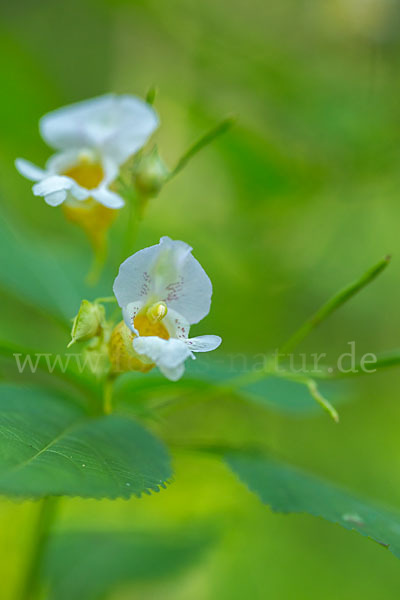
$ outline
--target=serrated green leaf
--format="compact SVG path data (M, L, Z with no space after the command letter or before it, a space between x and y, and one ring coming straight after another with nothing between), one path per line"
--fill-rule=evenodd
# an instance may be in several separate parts
M99 498L129 497L133 494L139 495L150 490L158 491L171 476L171 469L167 453L162 443L133 420L115 415L88 418L82 408L65 399L48 392L3 385L1 389L0 406L0 493L28 497L40 497L50 495L63 495Z
M115 589L118 585L139 583L156 580L175 575L197 561L210 546L215 539L215 532L208 527L185 532L173 530L153 532L134 531L130 532L110 532L104 531L68 532L56 535L50 544L45 565L45 574L50 582L49 600L69 600L74 597L83 600L95 600L106 597L110 591Z
M226 458L227 463L247 487L259 497L263 503L268 504L273 511L284 513L306 513L336 523L349 530L354 530L388 548L396 556L400 558L400 514L382 507L377 504L357 497L348 491L282 462L276 461L264 456L247 455L231 452Z

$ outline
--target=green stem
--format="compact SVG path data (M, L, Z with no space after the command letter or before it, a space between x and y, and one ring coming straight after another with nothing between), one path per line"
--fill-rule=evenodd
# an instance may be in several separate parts
M150 87L146 95L145 100L148 104L153 105L156 97L157 91L157 89L154 85Z
M40 598L41 586L41 580L43 561L47 548L53 524L56 516L59 497L50 496L42 499L33 536L28 566L24 580L20 597L21 600L35 600Z
M339 416L336 410L327 399L322 396L318 389L317 384L312 378L308 376L278 369L278 365L270 363L265 366L264 370L247 373L232 379L219 386L220 393L235 392L238 388L255 383L270 375L297 382L304 385L308 388L309 392L312 397L330 416L337 424L339 421Z
M179 160L175 167L168 176L168 181L180 172L192 158L196 154L203 148L208 145L218 137L226 132L232 126L235 121L234 117L227 117L214 127L203 135L202 137L193 144L188 149Z
M322 396L318 389L316 382L311 379L303 381L303 382L307 387L313 399L328 413L335 423L339 423L339 415L337 411L327 399Z
M89 272L86 278L86 283L90 286L94 286L98 283L106 261L108 253L108 244L107 239L104 239L102 243L94 249L93 261Z
M273 361L272 356L270 361L269 359L262 370L255 370L244 373L231 378L224 382L218 387L223 390L232 392L241 387L255 383L260 380L268 376L276 374L277 376L283 372L281 370L278 374L277 369L276 361Z
M390 256L387 256L366 272L362 277L339 292L327 302L308 320L302 325L280 349L281 354L288 354L318 325L351 298L377 277L388 265L390 261Z
M335 379L339 379L373 374L380 369L388 368L400 366L400 350L393 350L379 355L375 356L375 360L361 361L354 365L354 370L347 371L345 372L332 368L323 374L316 375L316 378Z
M116 297L114 296L110 296L108 297L104 297L96 298L95 302L98 303L113 303L117 302Z
M140 221L138 211L139 213L138 201L134 201L131 199L127 202L128 206L128 216L126 229L125 234L125 239L122 248L121 263L128 257L129 257L133 249L133 246L137 236L139 223Z
M112 403L113 389L114 377L108 375L104 382L103 391L103 411L106 416L112 413L113 406Z

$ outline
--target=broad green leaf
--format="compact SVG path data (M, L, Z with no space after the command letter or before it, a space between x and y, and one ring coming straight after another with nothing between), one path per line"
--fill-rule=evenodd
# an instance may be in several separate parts
M39 497L49 495L63 495L102 498L128 497L146 492L159 490L171 476L169 458L163 445L140 425L131 419L115 415L88 417L80 407L61 397L43 391L3 385L0 391L0 493L28 497Z
M323 518L331 522L336 523L349 530L354 530L364 536L371 538L380 544L390 549L393 554L400 558L400 514L382 507L368 500L364 500L341 488L282 462L275 461L267 457L232 453L226 456L226 462L246 486L260 498L262 502L269 505L273 511L284 513L306 513Z
M189 567L199 559L215 540L215 533L207 527L200 530L179 531L171 530L154 532L132 531L97 531L69 532L57 534L51 541L45 566L45 575L50 583L49 600L69 600L74 597L83 600L95 600L104 598L119 585L149 582L175 575Z

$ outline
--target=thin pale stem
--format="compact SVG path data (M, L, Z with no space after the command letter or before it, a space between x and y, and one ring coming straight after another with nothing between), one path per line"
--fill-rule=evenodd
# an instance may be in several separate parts
M330 416L336 423L339 422L339 416L336 410L327 399L322 396L318 389L316 382L308 376L284 370L278 367L277 363L270 362L265 368L260 371L251 372L231 379L219 386L219 393L234 392L240 388L257 382L269 376L274 376L297 382L304 385L308 388L309 392L312 397Z
M337 411L327 399L322 396L318 389L316 382L311 379L303 382L307 387L313 399L328 413L335 423L339 423L339 415Z
M157 94L157 89L154 85L150 87L146 95L146 97L145 99L148 104L153 105Z
M41 579L43 562L46 552L51 532L52 527L55 521L59 501L59 497L50 496L41 500L39 511L36 524L33 535L32 544L28 561L28 565L20 596L20 600L38 600L41 596Z
M288 354L316 327L336 310L375 279L388 265L391 257L387 256L366 272L362 277L339 292L327 302L309 319L304 323L280 349L280 354Z
M227 117L214 127L203 135L202 137L193 144L188 149L179 160L175 167L168 176L168 180L169 180L176 176L197 153L227 131L232 126L235 121L234 117Z

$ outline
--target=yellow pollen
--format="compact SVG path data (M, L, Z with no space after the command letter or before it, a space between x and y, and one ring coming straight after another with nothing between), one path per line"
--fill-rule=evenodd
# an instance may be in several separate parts
M167 306L163 301L156 303L149 307L146 313L147 317L151 323L155 323L161 321L166 315L168 311Z
M96 189L104 177L104 173L101 164L89 161L87 157L84 157L80 162L63 173L65 176L69 177L86 189Z

